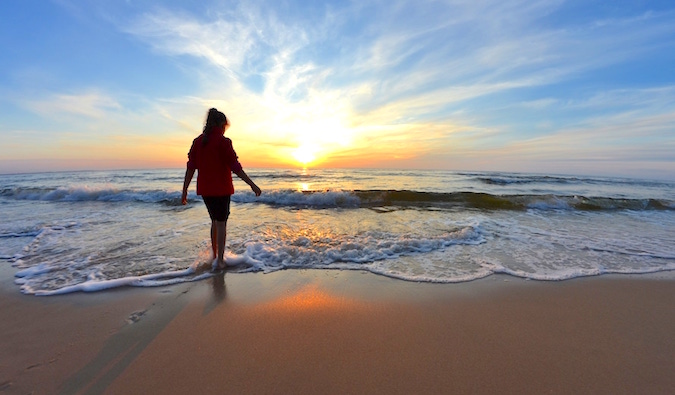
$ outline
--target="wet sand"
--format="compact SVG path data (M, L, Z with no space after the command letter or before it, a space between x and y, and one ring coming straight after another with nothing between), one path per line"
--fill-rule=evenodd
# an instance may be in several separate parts
M15 394L91 393L124 394L245 393L342 394L346 393L561 394L667 394L675 392L675 281L669 273L653 276L607 276L556 282L524 281L501 275L464 284L417 284L359 272L321 271L286 271L269 274L228 274L200 282L163 288L125 289L88 294L41 297L21 295L11 279L11 268L0 269L0 393Z

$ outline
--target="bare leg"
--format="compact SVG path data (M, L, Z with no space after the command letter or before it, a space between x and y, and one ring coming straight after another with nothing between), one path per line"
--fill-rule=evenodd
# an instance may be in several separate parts
M226 238L226 227L227 221L217 221L216 224L217 229L218 257L219 261L224 261L224 257Z
M226 234L226 221L213 221L212 224L212 233L211 231L212 247L214 252L214 256L217 256L218 266L221 268L225 267L224 254L225 250Z
M213 255L212 256L214 260L218 255L217 254L217 234L216 221L212 221L211 228L211 242Z

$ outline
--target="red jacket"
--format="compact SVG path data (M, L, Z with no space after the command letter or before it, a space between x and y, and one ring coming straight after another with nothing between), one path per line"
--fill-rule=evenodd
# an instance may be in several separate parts
M210 134L208 143L204 145L202 142L204 137L203 134L194 139L188 155L189 159L187 165L188 169L197 169L197 194L203 196L224 196L234 194L234 188L232 180L232 171L236 172L241 171L242 167L233 148L231 140L223 135L224 132L218 128L214 128Z

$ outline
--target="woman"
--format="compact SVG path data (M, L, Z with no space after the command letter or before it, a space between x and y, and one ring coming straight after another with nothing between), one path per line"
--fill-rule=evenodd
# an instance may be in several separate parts
M226 238L226 226L230 211L230 198L234 191L232 180L232 172L249 185L256 196L260 196L261 190L247 175L243 170L229 138L223 136L230 125L225 114L212 107L208 113L206 123L202 134L193 140L189 153L182 194L182 204L186 206L188 189L194 174L197 170L197 194L202 196L212 221L211 230L211 238L212 248L215 259L213 263L214 269L224 269L226 266L224 258L224 250Z

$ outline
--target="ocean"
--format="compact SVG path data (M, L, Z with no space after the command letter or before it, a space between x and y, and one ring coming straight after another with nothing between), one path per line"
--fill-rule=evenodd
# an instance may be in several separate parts
M532 280L553 281L614 273L633 274L675 270L675 182L615 178L485 172L342 169L247 169L248 175L263 189L263 196L255 197L246 184L236 178L227 238L229 273L269 272L299 269L332 270L360 270L405 281L451 283L475 280L499 273ZM203 202L195 193L195 179L191 185L188 206L180 205L184 169L161 169L0 175L0 263L14 267L16 288L25 294L46 295L94 291L125 286L161 286L211 278L210 220Z

